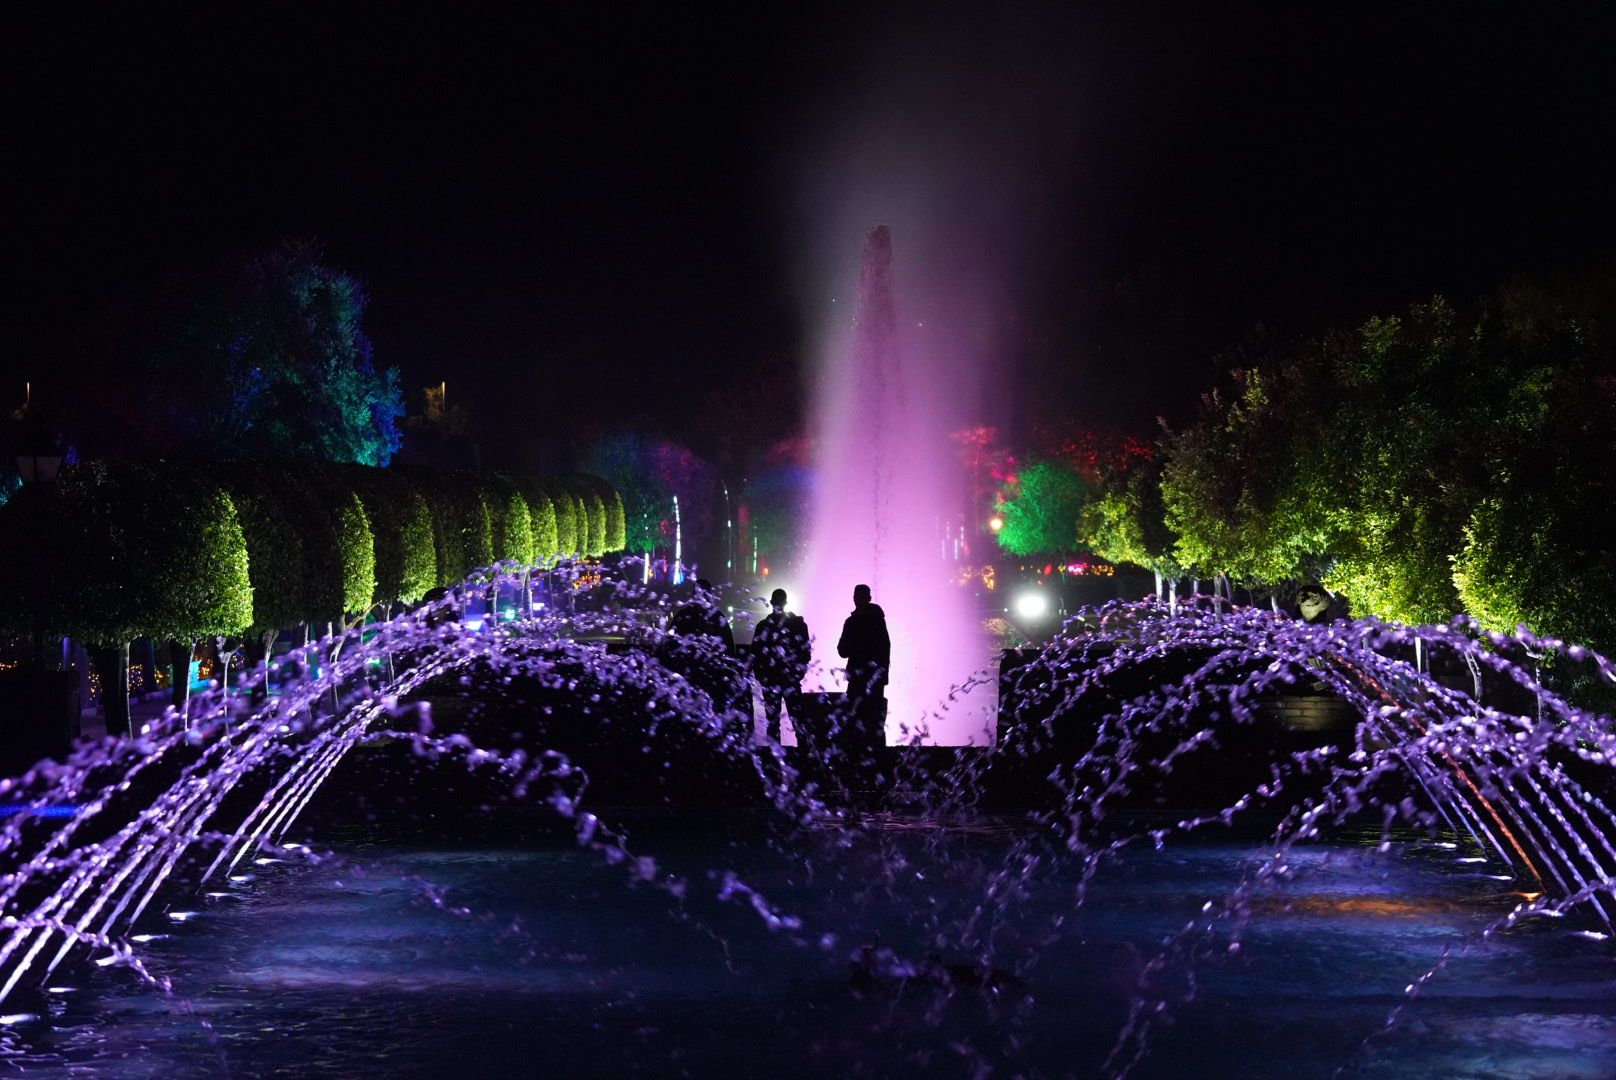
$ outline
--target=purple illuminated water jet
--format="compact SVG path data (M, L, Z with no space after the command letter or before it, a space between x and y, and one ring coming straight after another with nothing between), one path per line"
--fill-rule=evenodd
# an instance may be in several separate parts
M1608 684L1616 680L1608 659L1566 642L1483 634L1472 624L1411 628L1366 621L1313 626L1255 609L1170 611L1150 602L1088 611L1010 676L1002 741L929 772L918 752L901 753L883 795L914 808L909 818L851 820L834 805L842 795L736 725L744 711L715 704L699 667L681 675L665 648L672 643L657 627L659 597L621 590L626 608L561 616L548 611L474 631L462 608L489 588L476 578L437 606L315 644L295 661L306 670L268 699L250 693L266 670L245 674L235 695L201 694L189 724L173 713L140 739L81 744L70 761L0 783L0 801L19 809L0 823L0 1005L78 954L167 986L137 951L167 903L163 931L180 936L207 913L194 902L199 877L213 898L252 881L232 868L312 856L285 836L322 786L343 784L337 770L366 768L350 751L368 743L408 748L419 769L465 768L570 821L577 841L637 886L653 886L683 904L704 900L760 922L803 953L842 965L869 903L891 912L914 942L868 950L867 981L950 1000L1000 986L1017 1025L1033 1010L1041 959L1057 942L1082 953L1082 909L1110 865L1245 824L1269 837L1236 886L1193 897L1199 912L1140 954L1104 1075L1125 1076L1145 1057L1156 1029L1193 996L1196 968L1259 945L1245 931L1331 850L1331 830L1366 828L1383 851L1411 834L1468 873L1515 884L1511 910L1486 924L1484 936L1564 916L1564 936L1602 942L1611 930L1616 814L1604 799L1616 746L1608 718L1572 707L1511 658L1554 652ZM635 756L671 736L690 753L674 763L701 786L737 767L786 838L773 850L790 866L854 892L847 910L781 903L718 849L703 875L681 877L625 841L588 803L589 776L557 748L538 707L518 715L536 738L488 746L397 703L432 680L492 696L508 686L537 685L570 701L571 723L621 725ZM1170 815L1162 798L1182 779L1234 778L1242 733L1274 734L1264 704L1298 683L1315 683L1350 709L1328 743L1257 742L1257 779ZM1534 702L1523 714L1501 710L1418 672L1404 658L1417 640L1426 654L1449 656ZM984 792L1008 775L1027 815L1017 829L985 828ZM967 1064L1016 1063L1027 1041L1017 1036L968 1047ZM1406 977L1405 1009L1448 963L1447 951ZM925 835L927 874L887 838L905 828ZM425 896L448 915L466 916L426 883ZM866 1063L876 1072L892 1061L873 1043ZM592 763L599 773L632 766L609 756ZM697 665L730 663L713 649ZM611 698L631 707L605 715Z
M949 443L948 382L925 355L910 353L899 330L892 235L885 225L868 234L859 280L853 325L830 341L813 410L818 479L802 581L802 608L816 636L815 658L827 689L843 688L835 644L856 583L870 584L875 602L885 608L892 645L887 741L962 744L990 742L995 706L992 685L956 692L991 660L989 641L968 595L954 580L955 563L945 558L945 543L964 511L963 478Z

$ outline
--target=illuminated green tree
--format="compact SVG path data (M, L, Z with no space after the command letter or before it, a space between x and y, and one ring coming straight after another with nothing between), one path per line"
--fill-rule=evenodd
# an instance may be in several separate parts
M1055 462L1033 461L1020 470L1016 481L1002 495L994 508L1004 523L997 535L999 545L1014 555L1069 552L1077 547L1079 519L1088 498L1088 491L1082 480L1071 467Z
M48 635L71 636L89 645L102 681L109 733L128 733L127 672L129 642L140 636L189 642L203 637L240 634L253 624L253 591L246 540L232 498L201 471L177 465L94 462L66 470L49 500L15 500L0 512L0 623L25 634L39 616Z
M1166 523L1161 487L1162 466L1159 457L1145 459L1115 481L1113 488L1085 506L1080 519L1079 539L1095 554L1113 563L1128 563L1149 570L1166 580L1178 580L1188 571L1176 556L1178 537Z
M342 469L343 478L362 502L374 537L376 591L375 602L382 605L414 604L436 584L436 556L430 508L409 479L398 470L348 466Z
M536 477L523 476L517 481L529 507L530 523L536 565L550 565L561 553L558 533L557 510L543 481Z

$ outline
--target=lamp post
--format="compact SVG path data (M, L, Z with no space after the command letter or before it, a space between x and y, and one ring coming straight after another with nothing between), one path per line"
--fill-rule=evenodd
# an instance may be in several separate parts
M725 502L726 524L726 575L731 581L734 577L735 541L734 522L734 516L730 492L726 481L723 485L723 493Z

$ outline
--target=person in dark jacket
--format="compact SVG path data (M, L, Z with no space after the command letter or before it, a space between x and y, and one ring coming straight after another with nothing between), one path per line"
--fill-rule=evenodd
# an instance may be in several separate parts
M752 671L761 688L767 733L770 740L778 743L781 733L781 706L786 697L799 691L810 660L810 636L806 622L802 617L786 610L788 596L784 589L775 589L770 597L771 613L760 621L754 633L752 648Z
M890 641L883 609L871 601L871 590L867 584L858 584L853 592L854 610L845 621L838 645L838 655L847 660L848 694L853 699L881 698L886 684L890 660Z
M873 752L885 745L886 704L884 694L890 663L890 643L884 611L872 601L869 585L859 584L854 589L854 610L845 621L838 645L838 654L847 660L848 684L844 725L841 730L841 739L848 757L848 782L856 801L874 783L876 760Z

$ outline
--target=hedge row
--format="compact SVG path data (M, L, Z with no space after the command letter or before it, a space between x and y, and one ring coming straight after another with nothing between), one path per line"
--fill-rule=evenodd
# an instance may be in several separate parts
M176 463L95 462L66 469L51 493L24 492L0 509L0 628L19 634L38 629L98 645L114 645L142 636L186 641L215 635L239 635L334 621L381 607L418 602L432 587L456 584L479 567L506 560L542 567L574 554L597 556L625 547L621 498L609 484L593 476L534 477L347 465L288 466L259 462L228 463L211 472Z

